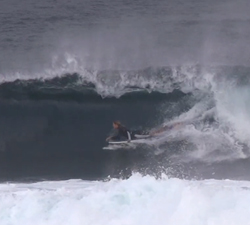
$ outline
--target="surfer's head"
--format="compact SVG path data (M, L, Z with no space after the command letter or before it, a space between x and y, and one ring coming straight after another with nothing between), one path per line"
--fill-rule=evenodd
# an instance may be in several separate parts
M113 121L113 125L114 129L118 129L121 125L120 121Z

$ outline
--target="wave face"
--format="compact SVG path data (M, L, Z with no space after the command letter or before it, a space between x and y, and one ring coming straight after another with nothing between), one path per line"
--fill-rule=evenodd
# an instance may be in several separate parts
M248 206L250 198L250 183L242 181L218 181L214 180L192 181L165 178L160 180L156 180L150 176L142 177L136 174L127 180L118 180L114 179L108 182L90 182L78 180L42 182L30 184L0 184L1 214L0 220L2 225L13 224L63 224L91 224L99 225L110 224L128 224L135 225L139 223L148 224L192 225L193 224L238 224L239 220L243 224L248 224L249 220L249 208Z
M1 123L1 165L4 169L1 173L2 179L52 179L69 178L100 179L107 177L128 177L134 171L157 176L164 170L171 176L190 178L216 178L249 179L249 174L244 172L249 168L249 138L250 108L245 104L250 100L249 85L249 68L241 66L210 66L195 65L191 66L160 67L129 71L94 71L99 79L88 80L85 74L76 73L72 74L65 74L49 79L33 79L4 82L0 85L1 107L0 119ZM181 123L181 127L164 133L160 137L142 145L131 151L103 151L102 148L106 145L105 140L114 119L119 119L130 128L135 129L151 130L166 124ZM107 74L115 74L111 80L106 80Z

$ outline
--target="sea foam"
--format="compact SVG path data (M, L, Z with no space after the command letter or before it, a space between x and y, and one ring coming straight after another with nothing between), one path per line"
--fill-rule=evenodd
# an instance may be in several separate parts
M27 184L22 183L14 184L12 183L0 185L0 225L40 225L44 224L49 225L55 224L66 225L130 225L137 224L152 225L156 224L181 225L223 225L250 224L250 182L246 181L215 180L189 181L166 177L158 180L149 176L143 177L139 174L135 174L127 180L121 180L113 179L107 182L99 181L85 181L79 180L57 181L49 181Z

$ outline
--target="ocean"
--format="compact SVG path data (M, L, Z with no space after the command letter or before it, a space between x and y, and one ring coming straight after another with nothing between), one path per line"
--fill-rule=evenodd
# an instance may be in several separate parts
M233 1L227 0L213 1L195 0L118 1L60 0L31 1L1 0L0 5L0 191L0 225L46 224L94 224L130 225L141 223L145 224L194 225L250 224L249 190L250 186L250 68L249 64L250 48L250 2L246 0ZM110 135L113 120L119 120L130 129L150 131L179 122L179 126L131 148L124 148L114 151L102 149L107 145L105 139Z

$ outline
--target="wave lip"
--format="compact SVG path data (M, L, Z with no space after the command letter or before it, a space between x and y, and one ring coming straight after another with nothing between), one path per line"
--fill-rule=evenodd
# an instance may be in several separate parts
M11 81L6 81L0 84L0 97L3 99L14 99L16 100L31 99L37 100L42 99L56 99L60 100L65 99L79 99L86 95L91 95L95 94L101 96L102 98L109 97L114 97L118 98L128 93L141 92L149 92L170 93L175 90L180 88L178 82L174 79L173 74L176 73L173 68L147 68L142 70L132 71L105 70L99 71L85 71L84 74L78 73L67 73L56 76L30 79L18 79Z
M137 86L131 86L129 85L118 90L112 94L110 93L108 94L98 93L98 87L96 87L96 84L83 80L81 76L77 74L65 74L65 75L51 79L47 79L43 80L39 79L25 80L16 80L12 82L5 82L0 85L0 98L7 100L45 100L68 101L91 101L92 98L100 100L106 98L117 98L131 94L135 94L135 96L141 96L146 94L150 94L155 95L162 96L165 94L158 91L151 90L149 87L144 88Z
M103 98L108 97L114 97L118 98L127 93L142 91L165 93L170 93L174 90L179 90L185 93L192 93L198 90L207 93L212 92L224 83L230 83L235 82L235 74L238 74L237 79L237 83L249 84L249 68L238 66L239 67L219 66L215 67L210 66L194 65L184 66L179 66L151 67L137 70L95 70L79 68L78 70L70 70L52 70L43 74L33 74L28 76L20 75L15 80L15 75L11 80L3 81L0 85L0 97L10 99L40 98L37 96L49 96L81 95L95 92ZM68 72L70 71L78 71L76 72Z
M22 100L29 99L33 100L48 99L65 99L65 100L95 93L93 84L86 82L81 82L81 85L79 85L80 78L78 74L66 74L60 77L55 77L51 79L36 79L22 80L18 79L14 81L2 83L0 86L0 95L2 99L9 99Z

